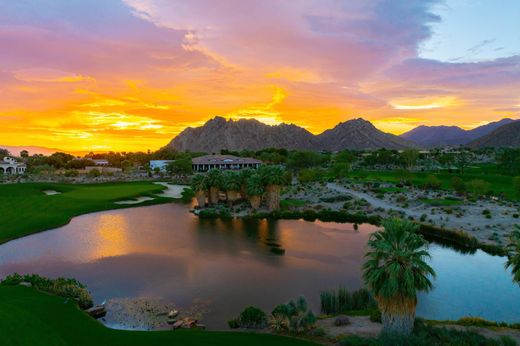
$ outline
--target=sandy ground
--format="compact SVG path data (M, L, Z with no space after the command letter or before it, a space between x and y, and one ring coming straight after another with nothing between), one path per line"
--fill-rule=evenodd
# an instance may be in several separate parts
M119 201L115 202L115 204L126 205L138 204L143 202L152 200L155 198L145 196L137 197L138 198L131 200L127 200Z
M357 335L363 337L377 337L382 329L382 324L371 322L368 316L349 316L350 325L338 327L334 325L335 318L330 318L317 321L317 326L324 329L328 336L334 338L340 335ZM446 327L444 328L459 330L465 330L475 332L485 337L490 338L498 339L503 336L508 336L514 339L520 345L520 330L501 328L494 329L479 327L468 327L457 325L438 325L439 328Z
M354 334L363 337L377 337L382 329L382 324L378 323L371 322L368 316L349 316L350 324L346 326L341 326L339 327L334 325L335 318L330 318L317 321L317 327L320 327L324 329L328 336L333 337L341 335L350 335Z
M182 192L189 186L183 185L177 185L171 184L164 182L156 182L155 184L161 185L166 187L167 189L160 193L156 195L162 197L177 198L175 199L183 197L182 196Z
M54 190L45 190L41 192L45 193L43 194L50 195L55 195L60 194L62 193Z
M431 192L412 189L408 192L403 194L407 200L408 206L404 207L394 199L386 194L384 199L375 197L373 193L360 191L359 186L347 187L334 183L328 183L327 188L341 193L345 193L360 199L365 199L374 208L381 208L387 211L394 210L419 220L423 214L427 215L426 222L435 226L447 229L462 230L474 236L481 242L496 244L507 242L507 235L520 223L520 219L512 217L519 212L518 206L491 200L485 200L474 202L465 201L461 205L442 207L436 207L420 202L420 198L442 198L450 195L443 192ZM492 218L487 218L483 213L484 209L490 211ZM445 210L451 210L451 215Z

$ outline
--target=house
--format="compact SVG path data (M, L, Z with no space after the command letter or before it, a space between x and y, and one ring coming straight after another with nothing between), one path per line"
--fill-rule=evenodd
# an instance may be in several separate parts
M96 166L109 166L109 161L105 159L94 159L90 160L93 161Z
M14 158L5 156L3 159L0 163L0 174L12 174L10 175L19 174L25 174L26 168L26 164L17 162Z
M198 157L192 159L192 167L193 171L198 172L205 172L212 169L231 170L239 170L245 168L257 168L262 165L262 161L253 158L249 158L239 157L231 155L206 155Z
M157 167L161 172L166 172L167 167L169 163L174 162L174 160L150 160L149 164L150 168L150 170L155 171Z

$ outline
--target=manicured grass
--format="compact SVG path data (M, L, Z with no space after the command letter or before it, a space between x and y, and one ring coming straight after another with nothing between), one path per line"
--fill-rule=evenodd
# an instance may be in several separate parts
M293 207L302 207L306 205L307 203L306 201L297 199L285 199L280 201L280 204L282 208Z
M461 200L449 199L420 199L421 202L432 206L450 206L463 204Z
M82 184L58 184L36 183L0 185L0 213L2 217L0 231L0 244L10 240L34 233L58 227L68 223L72 217L92 212L129 207L134 207L137 205L118 205L113 202L130 199L140 196L153 196L155 200L142 202L137 206L157 204L168 202L171 198L159 197L152 195L162 191L166 187L148 182L130 182L132 183ZM54 190L62 193L54 195L44 195L43 190Z
M513 176L500 174L500 171L490 166L477 166L467 170L463 175L459 173L414 172L411 173L411 182L413 185L420 186L427 182L427 177L431 175L435 176L440 180L443 189L452 190L452 178L457 177L461 177L465 183L469 182L473 180L483 180L489 183L490 190L496 195L502 194L509 200L520 200L511 187ZM378 181L395 183L399 183L401 179L401 173L397 171L354 171L349 173L349 177L360 178L369 181Z
M126 331L109 329L80 310L74 302L40 292L34 289L21 286L0 286L0 345L109 345L113 346L122 345L126 346L137 345L178 345L187 346L196 345L215 346L220 345L224 346L243 345L259 346L264 345L276 346L281 345L293 346L317 345L313 343L296 339L260 333L224 332L215 332L180 330L174 331Z

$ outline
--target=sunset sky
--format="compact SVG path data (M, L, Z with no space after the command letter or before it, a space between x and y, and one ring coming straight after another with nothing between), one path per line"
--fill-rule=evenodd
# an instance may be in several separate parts
M254 118L269 124L284 122L299 124L315 134L349 119L363 117L382 130L398 134L420 125L452 124L468 128L506 117L520 118L520 0L508 0L261 0L0 0L0 145L35 145L74 151L133 151L160 148L187 126L197 126L216 115L232 118Z

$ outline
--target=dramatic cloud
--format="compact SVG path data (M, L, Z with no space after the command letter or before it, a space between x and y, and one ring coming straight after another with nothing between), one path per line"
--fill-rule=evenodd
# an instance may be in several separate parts
M295 122L317 133L341 121L360 116L373 120L379 128L398 133L422 123L450 123L467 126L516 114L519 103L520 57L514 56L476 63L444 62L419 58L418 51L421 44L432 37L435 26L443 22L433 9L441 0L375 0L353 1L323 0L264 1L232 0L19 0L0 3L0 77L2 144L60 146L78 150L144 150L159 148L186 126L199 124L217 114L233 118L255 118L268 123ZM493 42L489 37L481 37L467 53L472 54Z

